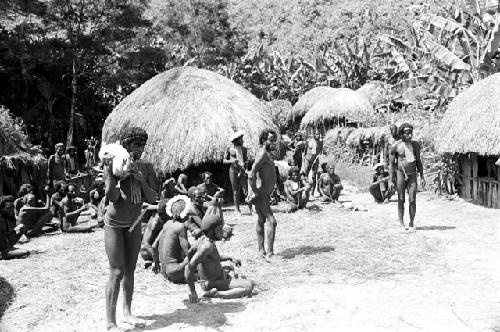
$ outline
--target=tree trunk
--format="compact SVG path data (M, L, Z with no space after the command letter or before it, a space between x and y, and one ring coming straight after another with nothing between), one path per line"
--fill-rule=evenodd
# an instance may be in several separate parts
M69 124L68 128L66 146L68 146L72 145L73 139L74 120L76 104L77 92L77 88L76 65L76 60L74 55L72 63L72 94L70 110L69 119Z

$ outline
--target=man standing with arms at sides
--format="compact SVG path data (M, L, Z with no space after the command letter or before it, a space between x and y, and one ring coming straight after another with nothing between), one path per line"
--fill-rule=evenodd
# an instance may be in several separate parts
M421 186L425 187L426 183L423 174L423 166L420 157L420 144L412 140L413 134L413 126L407 123L400 125L399 132L401 136L401 140L396 142L390 149L389 174L390 188L394 188L394 174L396 168L396 187L398 195L398 216L401 227L405 227L404 222L404 213L405 191L408 191L409 201L409 213L410 217L409 228L415 230L414 222L416 211L417 175L417 170L421 179Z
M225 164L229 164L229 176L233 193L233 198L236 212L241 213L239 204L240 202L240 192L242 191L246 197L248 193L248 184L246 170L245 168L248 162L247 148L243 146L243 141L244 131L237 131L231 138L232 146L227 147L223 163ZM250 211L251 213L251 205L249 205Z
M317 175L319 164L319 155L323 153L323 142L321 139L321 133L319 129L314 129L313 137L307 140L305 148L305 154L304 161L302 167L302 173L307 177L310 171L312 171L312 189L311 196L314 196L315 191L317 190L316 186L317 180Z
M49 157L48 161L48 165L47 178L52 187L54 181L65 180L65 171L64 148L64 143L57 143L55 146L55 153Z
M258 217L256 229L257 233L259 253L268 260L274 256L274 241L277 222L271 209L269 196L273 191L277 180L274 162L272 154L276 149L276 142L277 136L276 132L271 129L264 129L259 136L259 142L261 148L256 155L255 162L249 175L249 179L254 196L251 200L255 205L255 209L257 213ZM260 187L257 187L257 176L260 180Z

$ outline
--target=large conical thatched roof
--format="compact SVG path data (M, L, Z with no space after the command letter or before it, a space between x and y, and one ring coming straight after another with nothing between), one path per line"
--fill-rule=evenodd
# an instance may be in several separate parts
M344 118L351 122L363 122L369 118L373 113L373 109L370 103L366 97L360 93L347 88L340 88L336 89L333 89L323 95L305 115L301 123L301 128L310 127L314 127L329 121L336 119Z
M249 92L234 82L214 72L190 67L178 67L160 74L147 81L121 102L106 119L102 136L103 142L114 142L119 137L119 133L127 126L141 126L150 134L143 158L151 162L158 171L173 171L206 162L221 160L226 147L230 144L229 138L237 130L245 130L245 144L253 155L258 147L258 133L265 128L277 129L265 105Z
M437 137L436 147L439 152L463 153L472 152L478 153L482 155L500 155L500 72L486 78L474 84L463 91L451 102L443 118Z
M388 102L390 98L390 89L389 85L383 82L379 81L372 81L365 84L356 91L361 93L368 99L372 106L383 104Z
M322 95L335 89L330 87L325 86L321 86L312 89L308 91L303 95L299 99L293 107L292 111L288 114L288 121L293 123L296 119L300 121L305 114L309 111L316 102L320 99Z

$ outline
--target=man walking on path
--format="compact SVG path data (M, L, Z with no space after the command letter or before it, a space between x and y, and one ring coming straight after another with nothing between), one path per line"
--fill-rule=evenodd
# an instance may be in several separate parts
M423 166L420 157L420 144L412 140L413 134L413 126L407 123L400 125L399 131L401 136L401 140L396 142L391 148L390 152L389 173L390 188L394 188L394 173L396 169L396 187L398 195L398 217L401 226L405 228L404 215L405 191L408 191L409 201L409 213L410 217L409 228L415 230L414 222L416 211L417 175L417 170L421 179L421 186L425 187L426 183L423 174Z

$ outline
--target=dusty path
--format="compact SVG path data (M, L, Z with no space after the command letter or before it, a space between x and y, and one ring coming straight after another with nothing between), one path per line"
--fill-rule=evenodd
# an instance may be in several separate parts
M262 261L255 253L254 216L235 217L230 211L226 220L235 223L235 237L229 242L220 244L221 251L243 258L244 266L239 272L257 281L257 293L253 298L227 301L204 301L198 304L187 304L187 287L168 284L161 277L139 267L136 276L135 313L149 321L145 330L169 331L181 329L188 331L321 331L326 329L344 331L500 331L500 284L498 280L500 273L498 254L500 250L500 211L487 209L460 201L449 201L424 193L418 195L417 232L409 233L398 228L396 218L396 204L376 205L367 194L351 192L340 197L368 207L368 212L353 212L329 205L313 205L312 209L291 215L277 213L278 227L276 250L283 258L280 262L271 264ZM41 251L26 260L0 262L0 273L14 288L15 296L0 325L2 331L97 331L102 329L104 312L103 286L106 279L106 261L103 250L102 231L91 234L55 235L34 240L25 246Z

